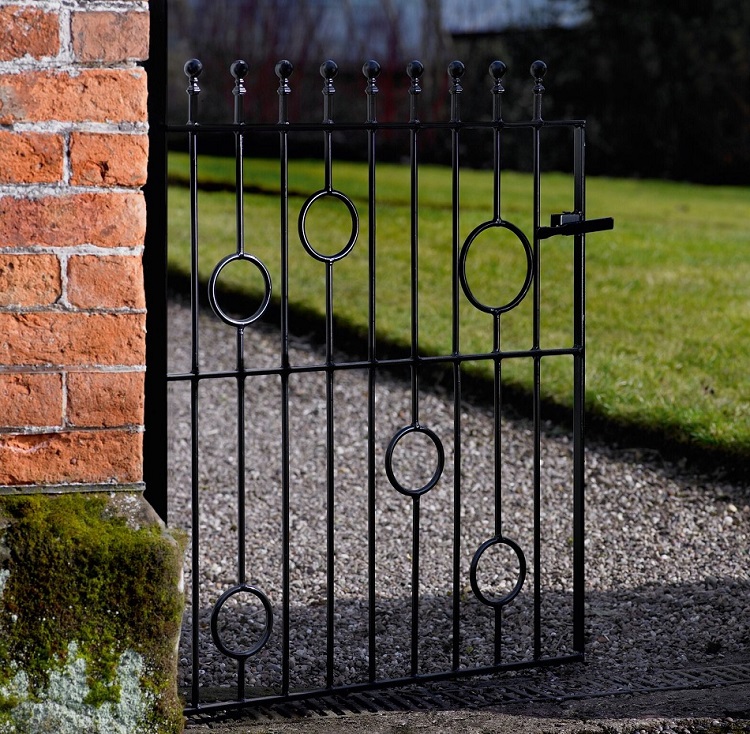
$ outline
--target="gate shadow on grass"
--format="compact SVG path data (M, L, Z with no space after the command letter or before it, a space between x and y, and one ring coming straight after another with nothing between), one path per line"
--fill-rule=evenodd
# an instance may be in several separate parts
M587 433L601 441L639 452L643 451L672 462L681 462L694 470L714 477L718 473L733 483L738 493L737 500L750 501L750 462L747 457L719 447L695 443L687 437L683 426L667 424L656 425L636 417L618 418L605 413L589 402L586 407ZM312 344L322 346L325 342L325 321L323 316L289 302L289 317L296 334L300 334ZM337 349L356 359L367 359L367 334L362 328L334 316ZM517 385L503 385L503 399L506 407L521 415L529 415L532 403L531 391ZM463 387L465 401L486 406L492 399L493 384L489 378L475 375ZM240 290L222 287L221 298L227 312L251 313L257 305L257 300ZM542 396L542 410L548 420L559 426L569 426L571 413L570 407ZM378 355L381 360L409 357L410 347L406 341L391 340L380 336L378 340ZM169 298L173 300L189 297L191 287L189 276L172 269L169 275ZM424 385L449 385L453 379L449 369L434 366L423 368ZM270 301L263 325L280 323L280 305L275 296ZM201 282L202 297L207 301L206 282Z

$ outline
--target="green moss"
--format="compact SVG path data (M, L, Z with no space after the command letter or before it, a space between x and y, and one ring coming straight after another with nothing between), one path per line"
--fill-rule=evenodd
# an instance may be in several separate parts
M122 696L121 666L124 655L134 653L146 661L139 686L157 702L151 717L162 721L160 731L180 731L182 722L174 696L174 641L179 632L183 601L176 584L180 571L180 554L158 523L129 516L127 504L141 500L114 495L73 494L56 496L0 497L0 520L6 529L0 538L0 562L5 579L0 600L0 688L10 694L13 680L21 670L28 679L28 701L39 700L50 685L52 673L71 666L70 645L85 663L87 693L82 703L95 707L119 703ZM19 695L0 695L0 713L14 707ZM164 719L170 720L169 728L164 727Z

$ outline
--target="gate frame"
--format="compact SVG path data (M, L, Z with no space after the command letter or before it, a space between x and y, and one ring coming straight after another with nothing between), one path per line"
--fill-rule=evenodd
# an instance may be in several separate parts
M323 696L535 667L582 661L584 654L584 521L585 269L585 233L613 228L612 219L585 220L585 120L545 121L541 117L542 81L546 68L542 62L534 62L531 71L536 83L534 90L534 113L530 122L505 122L499 117L501 64L497 69L494 121L483 127L530 128L534 129L534 220L532 284L534 295L534 344L527 356L534 359L533 415L534 431L534 609L534 660L460 670L454 662L453 670L430 674L418 674L415 670L407 677L293 692L287 689L280 694L250 700L238 694L238 700L200 704L197 676L193 675L193 701L185 713L210 712L257 704L270 704ZM148 314L144 460L145 495L165 522L168 516L167 495L167 338L167 210L166 139L169 131L185 132L193 139L196 134L194 124L169 126L166 122L167 68L167 0L150 0L151 21L150 58L148 62L150 153L146 194L148 216L144 260ZM555 658L541 658L539 625L540 621L540 455L541 428L540 359L553 353L570 355L573 359L573 649L575 653ZM573 347L556 350L539 348L539 242L556 235L574 236L574 306ZM550 227L541 226L539 133L543 127L565 127L574 129L574 211L554 216ZM450 122L439 123L453 136L453 213L457 207L459 161L455 137L460 128L477 123L462 122L457 112L461 72L454 61L448 69L453 79ZM345 127L366 130L387 127L368 115L368 123ZM321 124L303 124L307 130L336 129L329 119ZM455 314L460 290L455 277L453 297ZM476 230L465 241L454 230L454 242L467 242L480 231ZM398 124L402 129L418 124L413 114L411 122ZM281 130L280 125L262 125L265 131ZM222 126L226 131L239 130L236 123ZM455 359L453 373L460 372L460 359ZM245 125L244 131L251 132L253 125Z
M167 158L166 129L168 74L168 25L167 0L149 0L150 23L149 58L144 64L147 72L148 93L149 149L147 182L143 189L146 202L146 228L143 264L147 308L146 319L146 358L144 419L145 433L143 448L143 473L146 490L143 494L164 522L168 522L168 474L166 461L168 441L168 421L167 392L164 387L168 367L167 348Z

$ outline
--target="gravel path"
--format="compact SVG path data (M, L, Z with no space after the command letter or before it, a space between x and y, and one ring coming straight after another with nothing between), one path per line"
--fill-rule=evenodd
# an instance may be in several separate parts
M599 670L626 680L655 671L750 660L750 491L716 477L699 476L661 460L656 452L605 447L587 436L587 677ZM291 380L291 655L292 687L324 685L326 630L326 577L325 390L322 376L308 373ZM336 375L336 538L335 682L361 681L367 673L367 490L360 478L366 475L366 375L353 369ZM234 380L219 380L200 387L201 460L199 465L201 554L200 686L221 689L235 685L236 664L214 648L209 629L212 605L237 580L236 447L236 389ZM280 679L281 483L279 384L276 377L253 378L247 401L247 565L249 582L261 588L276 608L274 629L268 644L246 664L248 692L274 689ZM420 500L420 672L439 671L450 667L452 509L451 440L454 408L446 393L422 389L419 418L443 439L447 461L440 482ZM548 425L544 435L542 534L543 646L546 655L564 654L571 651L571 439L565 432ZM412 500L394 491L383 474L377 484L377 628L379 677L409 674ZM466 569L477 546L493 535L492 488L492 414L485 406L463 406L463 492L462 549ZM532 548L531 424L520 418L503 418L503 532L525 549ZM190 411L187 385L170 384L170 524L190 531ZM467 572L462 591L461 663L469 667L492 662L494 614L471 593ZM251 594L233 595L218 620L225 645L245 650L257 642L266 616ZM409 382L379 377L377 442L381 456L392 434L410 421L411 399ZM521 593L503 612L503 660L528 660L532 618L531 572ZM235 362L234 330L202 313L200 334L203 369L231 369ZM394 469L403 484L420 483L432 474L435 459L433 446L410 435L406 451L394 452ZM190 360L189 311L176 301L170 307L170 371L187 370ZM515 554L497 551L494 574L480 563L480 584L486 593L506 594L518 577ZM278 334L247 329L247 365L277 363ZM181 646L180 685L191 685L191 618L188 609ZM292 363L321 362L320 350L301 338L292 340ZM185 563L188 592L192 583L190 567Z

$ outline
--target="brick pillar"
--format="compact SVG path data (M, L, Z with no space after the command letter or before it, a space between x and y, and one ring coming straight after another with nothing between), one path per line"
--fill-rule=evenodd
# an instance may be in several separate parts
M142 264L146 219L143 192L148 158L146 72L136 64L148 54L149 20L147 0L0 0L0 731L53 731L62 734L178 734L184 726L176 685L176 653L183 603L181 584L182 550L143 499L143 430L146 314Z
M147 155L146 73L135 63L148 55L149 19L146 0L126 0L116 3L93 0L0 0L0 487L32 488L138 484L142 480L143 380L145 365L145 304L141 262L146 216L141 186L145 183Z

